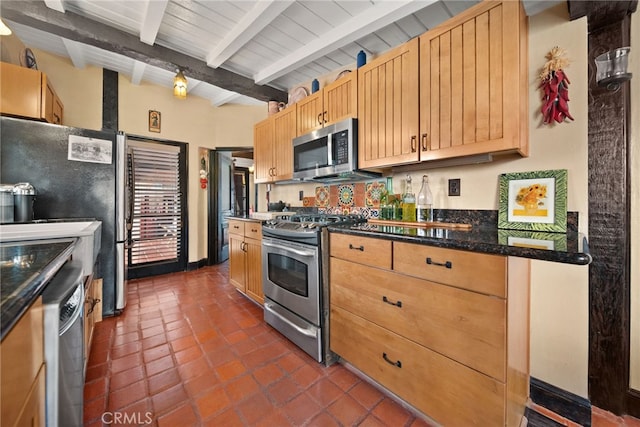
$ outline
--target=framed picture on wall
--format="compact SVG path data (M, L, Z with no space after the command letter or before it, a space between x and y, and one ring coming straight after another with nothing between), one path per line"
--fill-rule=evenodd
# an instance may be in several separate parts
M554 170L500 174L499 196L498 228L503 229L557 232L566 232L567 222L567 170Z
M151 132L155 132L160 133L161 129L161 114L159 111L153 110L149 110L149 131Z

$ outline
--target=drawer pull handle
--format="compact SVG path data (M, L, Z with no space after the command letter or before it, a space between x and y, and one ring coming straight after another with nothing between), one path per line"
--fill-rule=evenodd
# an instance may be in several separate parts
M357 250L362 251L364 251L364 247L365 246L361 245L358 247L354 246L351 244L349 244L349 249Z
M401 301L393 302L389 300L386 296L383 296L382 300L386 303L392 305L399 307L402 307L402 303Z
M441 263L433 261L430 257L427 257L426 259L426 263L430 265L441 266L451 269L452 267L452 262L450 261L446 261L445 263Z
M239 226L235 225L232 227L235 229L239 229Z
M395 362L389 359L386 353L383 353L382 356L384 360L388 363L397 367L400 368L402 367L401 361L395 361Z
M251 229L251 232L256 233L259 231L256 229Z

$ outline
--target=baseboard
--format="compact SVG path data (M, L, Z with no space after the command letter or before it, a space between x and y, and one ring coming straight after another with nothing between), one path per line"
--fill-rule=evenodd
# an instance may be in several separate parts
M563 425L549 418L538 412L533 409L527 407L525 410L525 416L527 420L527 427L563 427Z
M208 261L206 258L195 262L192 262L188 263L187 267L187 271L192 271L204 267L208 265Z
M569 420L586 427L591 427L591 413L592 411L590 402L586 399L547 383L541 380L531 377L530 380L530 399L538 405L543 407Z

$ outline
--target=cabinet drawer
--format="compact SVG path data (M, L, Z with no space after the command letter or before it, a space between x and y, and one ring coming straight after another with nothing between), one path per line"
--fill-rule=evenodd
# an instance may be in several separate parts
M244 233L245 237L252 238L252 239L261 240L262 236L261 230L262 228L261 223L257 222L247 222L243 225L245 226L244 231Z
M399 275L395 273L369 267L338 259L332 257L330 269L330 306L338 306L376 324L449 357L501 381L505 382L506 306L505 300L423 280Z
M380 268L391 269L392 249L392 241L386 240L349 235L337 233L330 233L330 256L344 259L367 265L375 266Z
M506 256L484 254L399 242L394 242L393 254L393 262L394 270L405 274L478 292L506 298Z
M330 348L366 374L414 406L445 426L505 426L505 385L499 382L443 356L337 307L331 307Z
M244 236L245 230L245 222L237 220L229 220L229 233L232 234Z

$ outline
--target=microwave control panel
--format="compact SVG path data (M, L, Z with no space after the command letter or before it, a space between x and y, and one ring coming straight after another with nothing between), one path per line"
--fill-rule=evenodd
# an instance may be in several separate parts
M332 135L334 151L333 155L334 159L334 164L337 165L345 164L349 163L349 144L348 131L342 131Z

